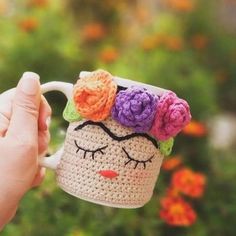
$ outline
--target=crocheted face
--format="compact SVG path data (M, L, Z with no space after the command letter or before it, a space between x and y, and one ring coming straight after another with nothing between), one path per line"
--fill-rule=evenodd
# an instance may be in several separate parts
M64 148L64 153L58 168L58 183L65 191L69 191L70 193L83 199L102 204L112 206L133 208L142 206L149 200L152 195L153 190L163 157L158 148L157 142L149 136L135 133L130 129L122 126L112 119L109 118L102 122L92 122L87 120L71 123L68 130Z
M83 199L100 204L116 207L130 208L134 208L142 206L151 198L158 175L164 154L169 154L173 143L173 137L190 119L189 107L185 101L180 99L173 93L169 92L160 97L150 92L143 88L124 88L120 91L117 91L117 86L108 72L102 71L96 71L89 76L78 81L74 88L73 101L69 101L64 113L64 116L70 123L65 141L64 150L60 163L57 169L57 179L59 184L63 189L71 194Z

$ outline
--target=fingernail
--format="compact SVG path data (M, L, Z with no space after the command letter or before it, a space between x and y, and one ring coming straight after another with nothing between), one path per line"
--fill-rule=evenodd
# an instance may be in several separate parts
M39 83L40 77L36 73L30 72L25 72L22 77L19 83L20 88L25 94L30 95L36 95L39 90Z
M49 117L46 119L46 123L47 129L49 129L51 122L51 117Z

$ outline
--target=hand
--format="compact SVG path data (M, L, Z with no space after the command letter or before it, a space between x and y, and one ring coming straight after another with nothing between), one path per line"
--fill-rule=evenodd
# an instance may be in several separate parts
M19 202L22 197L30 188L38 185L42 182L45 171L44 168L40 168L38 165L38 155L45 155L50 138L47 121L49 120L51 114L51 110L46 100L41 94L40 90L39 75L30 72L24 74L16 89L10 90L0 95L0 181L0 229L14 216Z

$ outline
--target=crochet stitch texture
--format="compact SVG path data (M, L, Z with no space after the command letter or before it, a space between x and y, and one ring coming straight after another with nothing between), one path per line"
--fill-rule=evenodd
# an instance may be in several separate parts
M94 72L89 77L85 78L79 79L74 87L74 93L73 97L77 110L82 117L89 119L93 121L102 121L110 115L110 111L115 99L117 89L117 85L113 82L111 74L102 70L98 70Z
M137 132L146 132L150 130L152 124L154 119L159 98L155 95L147 91L146 89L138 87L131 87L127 89L119 92L116 98L114 106L113 106L111 114L112 118L119 122L121 124L127 127L131 127Z
M155 118L154 123L151 129L151 134L152 134L159 140L163 141L175 136L190 122L191 118L190 109L188 103L184 100L177 97L175 93L171 92L168 92L161 96L160 100L159 101Z

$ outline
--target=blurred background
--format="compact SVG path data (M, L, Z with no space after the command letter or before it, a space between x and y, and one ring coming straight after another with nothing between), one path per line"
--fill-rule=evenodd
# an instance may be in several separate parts
M7 226L1 235L6 236L73 236L128 235L160 236L181 235L202 236L206 235L223 236L235 235L236 229L236 120L235 116L236 98L236 0L122 0L118 1L102 0L0 0L0 91L2 92L15 86L24 71L33 71L40 74L42 82L57 80L75 83L80 71L102 68L115 75L148 83L172 90L189 102L193 117L192 121L175 140L173 151L170 157L166 157L151 201L142 208L133 210L116 209L100 206L77 199L65 193L56 186L54 173L49 170L45 182L37 189L32 190L24 198L13 222ZM49 151L51 154L62 144L67 124L62 118L62 112L66 103L65 98L60 93L52 93L46 96L53 108L53 118L51 126L52 139Z

